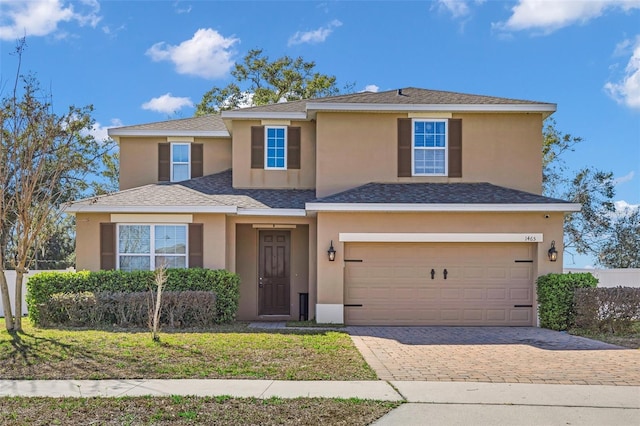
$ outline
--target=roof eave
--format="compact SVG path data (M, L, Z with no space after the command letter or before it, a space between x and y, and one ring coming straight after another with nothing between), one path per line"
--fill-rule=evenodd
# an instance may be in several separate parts
M78 213L214 213L233 214L237 213L238 208L235 206L190 206L186 205L180 206L170 206L154 205L136 206L132 205L126 206L85 205L73 205L73 204L63 209L67 213L75 214Z
M239 110L223 111L221 114L222 119L279 119L302 120L307 120L307 112L267 112L247 111Z
M580 211L582 205L575 203L539 203L497 204L474 204L470 203L450 204L397 204L375 203L306 203L306 210L312 212L575 212Z
M130 137L161 136L170 136L193 137L230 137L229 131L216 131L172 130L159 130L129 129L123 128L117 129L108 129L108 135L111 137L119 137L126 136Z
M538 112L551 114L557 110L557 105L550 103L514 104L384 104L362 103L340 103L318 102L308 102L306 106L307 111L355 111L394 112L424 111L431 112L435 111L442 112Z

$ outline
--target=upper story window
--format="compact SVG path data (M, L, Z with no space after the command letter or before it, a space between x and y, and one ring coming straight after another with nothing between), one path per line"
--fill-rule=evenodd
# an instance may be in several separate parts
M169 268L187 268L187 225L120 224L118 228L117 245L117 269L126 271L139 270L152 270L164 263Z
M171 143L171 181L174 182L182 181L190 179L191 175L190 168L190 143Z
M421 120L413 120L412 137L413 175L443 176L447 175L448 154L448 148L447 144L448 136L448 126L447 120L439 120L435 119Z
M287 161L287 128L283 126L267 126L265 129L265 142L266 146L265 155L265 169L286 169Z

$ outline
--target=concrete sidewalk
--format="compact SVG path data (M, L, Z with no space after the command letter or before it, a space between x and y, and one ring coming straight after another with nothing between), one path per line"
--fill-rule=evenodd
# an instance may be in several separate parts
M179 395L214 396L227 395L238 397L270 398L275 396L285 398L312 397L335 398L355 398L392 401L404 401L412 403L550 406L640 409L640 386L599 386L497 383L404 381L291 381L269 380L207 380L187 379L177 380L141 379L137 380L0 380L0 396L103 397L136 396L149 395L156 396Z
M640 386L612 386L454 382L398 381L287 381L265 380L151 380L0 380L0 396L53 397L98 397L192 395L266 398L275 397L287 398L310 397L335 398L354 398L406 402L374 423L378 426L439 424L454 425L567 425L637 425L640 418Z

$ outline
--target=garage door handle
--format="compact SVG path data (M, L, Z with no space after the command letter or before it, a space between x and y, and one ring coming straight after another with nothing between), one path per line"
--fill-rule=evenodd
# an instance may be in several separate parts
M443 273L445 281L447 278L448 273L447 269L444 269Z
M435 271L433 268L430 273L431 275L431 279L433 280L435 276Z

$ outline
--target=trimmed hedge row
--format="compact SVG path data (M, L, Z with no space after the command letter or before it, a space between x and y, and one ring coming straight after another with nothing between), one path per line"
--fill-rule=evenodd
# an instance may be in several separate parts
M621 287L613 288L584 288L576 289L574 297L575 315L575 323L576 327L595 332L609 332L615 334L624 334L632 331L634 321L640 320L640 288Z
M154 271L135 271L129 272L113 270L108 271L52 272L42 272L30 278L27 283L27 294L26 299L30 318L36 325L40 325L40 309L53 295L59 293L108 292L119 293L145 292L154 287ZM197 268L187 269L168 269L164 291L210 291L216 294L216 322L221 323L229 322L234 320L238 309L239 291L239 276L224 270L214 270Z
M569 273L567 274L547 274L538 278L537 283L538 310L541 327L556 330L567 330L574 322L575 315L573 302L575 289L580 288L591 288L597 286L598 280L591 273Z
M112 326L127 327L148 327L152 317L154 303L152 299L152 291L142 292L117 293L107 292L55 293L44 304L40 305L39 316L39 323L43 326L76 326L96 328ZM208 291L167 291L162 294L162 305L160 313L160 325L172 328L186 328L193 327L204 328L212 326L216 321L215 293Z

